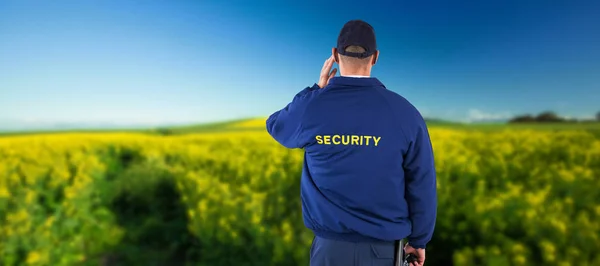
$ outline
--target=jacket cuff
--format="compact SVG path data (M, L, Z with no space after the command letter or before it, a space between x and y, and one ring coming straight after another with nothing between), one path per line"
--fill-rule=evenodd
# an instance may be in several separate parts
M426 244L415 244L410 242L410 241L409 239L408 243L410 246L416 249L426 249Z

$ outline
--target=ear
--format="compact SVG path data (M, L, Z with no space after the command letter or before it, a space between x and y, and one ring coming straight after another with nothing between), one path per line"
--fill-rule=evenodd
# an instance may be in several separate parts
M332 54L334 58L336 64L337 62L339 65L339 58L337 48L332 48Z
M379 55L379 51L376 51L373 56L372 65L375 65L377 62Z

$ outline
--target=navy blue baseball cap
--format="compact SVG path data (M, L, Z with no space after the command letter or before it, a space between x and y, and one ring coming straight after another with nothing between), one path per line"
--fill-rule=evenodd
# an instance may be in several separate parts
M337 49L339 54L346 56L360 58L365 58L370 56L376 52L377 48L375 34L373 27L365 21L359 20L351 20L346 23L341 30L337 40ZM364 48L366 52L360 53L346 52L345 49L349 46L359 46Z

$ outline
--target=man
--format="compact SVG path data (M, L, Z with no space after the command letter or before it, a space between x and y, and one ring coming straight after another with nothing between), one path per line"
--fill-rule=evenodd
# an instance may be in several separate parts
M393 265L396 241L407 238L408 242L404 249L406 253L414 254L418 260L411 265L424 265L426 245L432 237L436 218L437 201L436 182L433 153L425 121L415 107L402 97L386 88L378 79L370 76L371 69L379 57L373 28L365 21L353 20L345 24L339 35L336 47L332 49L332 56L325 61L318 83L299 92L287 106L271 115L266 122L267 131L276 141L288 148L303 148L305 153L301 183L301 195L304 224L315 233L310 253L310 265L317 266ZM339 65L340 77L335 77L337 69L331 70L334 62Z

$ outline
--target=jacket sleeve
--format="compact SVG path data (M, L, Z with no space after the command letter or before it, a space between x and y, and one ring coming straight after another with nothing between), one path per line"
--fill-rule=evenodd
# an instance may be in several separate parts
M433 234L436 221L437 209L437 192L436 173L432 146L426 124L421 116L417 130L413 130L412 139L409 144L404 160L404 164L406 185L406 198L409 208L409 213L412 224L412 232L408 239L408 243L415 248L425 248L427 243L431 240Z
M311 87L307 87L298 93L288 105L282 109L270 115L266 122L266 128L269 134L280 144L288 148L302 148L301 139L302 121L303 115L310 99L314 97L314 92L320 88L315 84Z

